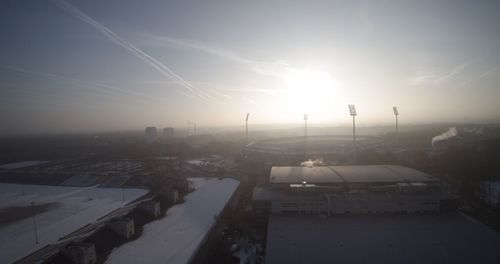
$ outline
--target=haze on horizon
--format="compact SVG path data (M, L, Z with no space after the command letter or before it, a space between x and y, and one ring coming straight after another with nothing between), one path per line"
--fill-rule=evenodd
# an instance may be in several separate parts
M0 134L130 129L142 128L150 125L184 127L189 119L201 126L242 126L246 112L251 112L251 123L301 123L303 113L309 113L309 122L335 125L349 122L347 104L356 104L359 113L358 124L376 124L393 122L392 106L397 104L404 123L449 122L495 122L500 120L499 88L500 74L500 4L495 1L201 1L72 1L58 0L48 1L9 0L1 2L0 15Z

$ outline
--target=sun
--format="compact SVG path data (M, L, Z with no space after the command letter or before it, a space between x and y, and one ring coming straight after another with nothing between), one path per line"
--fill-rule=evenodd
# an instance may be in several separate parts
M328 72L316 70L309 68L304 69L290 69L285 73L283 77L285 89L284 90L284 97L288 114L297 117L307 112L313 119L325 121L328 118L328 113L331 112L335 99L339 96L338 82L330 76Z

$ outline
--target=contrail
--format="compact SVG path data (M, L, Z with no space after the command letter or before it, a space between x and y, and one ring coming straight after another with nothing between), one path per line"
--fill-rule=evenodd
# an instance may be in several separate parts
M281 76L284 72L292 67L285 61L259 61L246 58L232 51L227 50L198 43L181 39L163 36L152 36L155 38L176 46L181 47L192 49L200 51L232 61L242 65L261 75L274 76Z
M474 82L487 76L496 71L500 68L500 65L497 65L495 66L475 77L465 81L461 83L453 89L458 89L466 85L467 84Z
M445 82L449 79L453 77L463 71L469 64L469 62L465 62L465 63L459 65L455 67L449 72L443 75L439 76L419 76L415 78L412 82L414 85L437 85L441 84Z
M89 88L94 90L103 91L107 92L114 95L121 95L138 96L150 100L159 100L156 98L152 97L139 93L132 91L122 89L117 87L101 84L90 82L72 78L54 74L35 71L25 69L9 65L0 64L0 68L3 68L12 71L20 73L53 80L72 83L81 87Z
M238 92L259 93L264 93L269 95L273 95L275 93L276 89L270 89L254 88L256 89L250 88L234 88L234 86L217 84L212 83L208 82L192 82L194 81L190 82L193 83L201 87L206 86L212 86L211 89L207 90L207 92L219 95L220 96L228 99L232 99L232 97L228 94L222 93L225 92ZM172 83L172 81L146 81L145 84L151 84L155 85L168 84Z
M241 100L242 99L246 102L255 106L260 107L258 108L263 108L263 106L261 104L250 98L245 96L241 96Z
M73 16L92 26L113 42L126 50L131 54L137 57L147 63L167 78L175 81L179 84L184 87L203 101L213 102L213 98L209 95L194 86L153 57L146 53L129 42L121 38L110 29L87 15L76 7L63 0L48 0Z
M215 90L211 89L213 90L206 90L209 92L216 95L220 96L229 100L230 100L234 99L229 95L223 93L219 91Z

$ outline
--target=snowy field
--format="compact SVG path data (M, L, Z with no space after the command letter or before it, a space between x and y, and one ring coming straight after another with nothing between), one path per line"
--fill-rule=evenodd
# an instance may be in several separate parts
M53 186L9 184L0 183L0 216L8 210L14 208L18 208L28 212L28 216L0 226L0 263L10 263L48 244L53 243L63 236L89 223L93 222L98 218L146 194L147 190L139 189L97 188L96 186L85 188ZM39 244L35 244L33 218L30 209L31 201L38 205L50 204L47 210L36 215Z
M0 168L7 169L15 169L27 167L33 166L35 165L47 163L49 161L24 161L22 162L18 162L5 164L1 164L0 167Z
M181 204L176 205L168 210L166 216L145 226L142 236L136 240L123 245L112 252L106 263L117 263L121 264L134 263L169 263L174 264L187 263L198 248L212 226L216 221L215 216L219 214L229 200L240 183L236 180L227 178L222 180L216 179L190 178L196 190L185 197L185 202Z

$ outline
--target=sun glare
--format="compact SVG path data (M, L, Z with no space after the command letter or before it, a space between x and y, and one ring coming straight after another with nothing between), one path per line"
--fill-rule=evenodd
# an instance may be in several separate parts
M324 121L328 119L328 114L331 111L335 98L339 96L339 91L337 81L332 78L329 73L311 69L290 69L284 76L285 89L286 107L290 115L296 118L304 113L308 113L315 119L319 121Z

